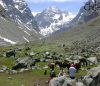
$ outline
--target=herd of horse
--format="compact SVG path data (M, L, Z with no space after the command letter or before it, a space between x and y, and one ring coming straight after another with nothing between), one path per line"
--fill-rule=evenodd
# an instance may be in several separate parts
M49 52L45 52L44 58L47 59L55 59L55 63L54 61L55 66L58 65L60 69L62 68L66 68L66 66L69 70L71 64L73 63L75 67L77 70L78 71L81 67L83 65L87 66L88 64L87 60L85 59L87 58L82 58L78 60L80 61L76 63L65 60L63 62L61 59L62 55L60 55L56 57L56 52L53 53L52 56L50 56L50 53ZM16 56L16 52L19 51L19 49L14 49L6 52L6 57L11 57L11 56L15 57ZM12 68L15 69L16 69L19 67L23 68L24 66L26 69L27 66L26 65L18 64L18 67L16 66ZM54 66L50 63L47 65L52 69L54 69ZM28 48L25 49L26 51L30 50L29 46ZM53 57L51 58L49 57ZM20 50L20 51L21 51L22 50Z
M56 60L55 62L51 63L50 63L47 65L51 68L50 69L54 70L55 66L57 66L58 65L61 71L62 68L66 68L67 66L68 71L72 63L78 72L79 70L80 69L82 65L87 66L88 64L87 60L85 58L81 58L79 61L79 62L76 63L67 61L68 60L64 60L63 62L60 60Z

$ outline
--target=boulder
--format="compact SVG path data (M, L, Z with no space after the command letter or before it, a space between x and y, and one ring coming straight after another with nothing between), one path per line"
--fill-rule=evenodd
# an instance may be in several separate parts
M32 70L36 70L37 68L37 66L32 66Z
M61 86L75 86L76 82L76 80L74 79L66 78L64 84Z
M87 59L89 61L94 64L97 64L97 58L95 57L91 57Z
M6 71L8 68L5 66L3 66L2 69L4 71Z
M44 69L48 69L48 66L46 65L42 68Z
M92 82L91 82L89 86L100 86L100 72L99 72L96 77L94 77Z
M81 82L76 82L76 85L74 86L86 86Z
M19 73L15 70L11 70L12 74L16 74Z
M25 69L24 68L20 69L19 73L20 72L21 73L25 71Z
M74 85L79 86L77 85L76 84L76 80L74 79L70 79L68 76L67 78L64 74L64 76L57 77L52 79L49 84L49 86L76 86ZM78 83L77 82L77 84L78 84ZM82 84L82 83L81 82L81 84ZM84 86L84 85L83 84L83 86Z
M63 76L54 78L50 81L49 86L100 86L100 67L95 67L97 68L93 68L90 70L88 75L80 78L81 79L76 80L78 79L70 79L69 77Z
M91 85L90 84L93 80L93 78L89 75L87 76L85 76L83 80L83 83L87 86Z
M5 70L0 70L0 73L3 73L4 71Z
M33 56L37 55L35 54L37 53L32 52L28 55Z
M17 74L19 72L15 70L11 70L11 69L5 72L8 74Z
M52 78L54 79L50 80L49 86L62 86L62 85L64 82L66 78L65 76L59 76L61 77Z
M89 70L89 72L93 77L97 76L97 75L100 71L100 66L93 68Z
M9 80L12 80L12 77L8 77Z

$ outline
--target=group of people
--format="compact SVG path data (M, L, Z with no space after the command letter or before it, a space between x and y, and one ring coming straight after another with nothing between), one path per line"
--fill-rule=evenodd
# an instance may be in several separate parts
M70 66L68 70L69 75L71 79L75 79L75 75L76 71L75 65L73 64L74 63L70 64ZM53 63L51 63L50 70L50 77L49 81L55 77L56 77L56 73L54 69L55 67L54 68L55 64ZM64 69L62 68L61 68L59 73L58 76L59 77L66 75L67 75Z

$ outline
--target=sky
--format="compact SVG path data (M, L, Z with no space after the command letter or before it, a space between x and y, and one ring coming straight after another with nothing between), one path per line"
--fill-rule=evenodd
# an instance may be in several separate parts
M87 0L26 0L27 3L32 12L36 13L41 12L45 9L51 6L55 6L61 9L61 10L71 12L77 14L78 13L80 8L84 5L86 1L89 1Z

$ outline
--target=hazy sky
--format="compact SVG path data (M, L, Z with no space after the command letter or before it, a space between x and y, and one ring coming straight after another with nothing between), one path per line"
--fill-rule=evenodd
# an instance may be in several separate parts
M87 0L26 0L26 1L28 4L32 12L40 12L44 10L46 8L52 6L56 6L62 10L66 10L72 12L73 13L77 13L79 11L80 7L84 5L86 1L89 1Z

